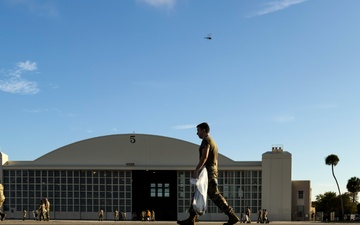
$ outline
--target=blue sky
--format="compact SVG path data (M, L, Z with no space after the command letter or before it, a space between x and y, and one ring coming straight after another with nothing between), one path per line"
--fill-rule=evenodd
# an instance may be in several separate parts
M132 133L152 134L181 139L198 144L195 125L206 120L211 126L211 135L216 141L222 154L237 161L260 161L262 153L271 150L272 144L281 144L293 155L292 180L312 180L313 197L326 191L338 192L329 167L325 165L325 157L330 154L338 154L340 161L335 170L342 192L346 191L347 180L354 176L359 177L360 121L359 90L360 76L360 44L359 15L360 1L310 0L250 0L206 1L184 0L68 1L2 0L0 4L0 98L1 105L0 140L1 151L9 155L10 160L33 160L48 152L80 140L106 135ZM213 40L204 39L210 33Z

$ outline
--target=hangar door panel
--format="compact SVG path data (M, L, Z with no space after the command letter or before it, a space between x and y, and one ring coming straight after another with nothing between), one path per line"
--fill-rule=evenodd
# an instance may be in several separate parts
M142 211L151 210L155 210L155 219L159 221L173 221L177 219L177 171L160 171L156 170L138 171L134 170L136 171L132 171L132 176L133 180L132 187L132 203L133 213L136 212L139 220Z

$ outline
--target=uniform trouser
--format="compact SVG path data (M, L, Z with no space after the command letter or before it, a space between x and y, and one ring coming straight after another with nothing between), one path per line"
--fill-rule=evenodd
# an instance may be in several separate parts
M217 180L216 178L209 178L208 183L208 192L207 190L208 195L215 205L226 214L229 214L233 209L229 206L227 202L218 189ZM193 215L196 215L196 213L193 208L192 201L189 209L189 213Z
M49 208L46 212L46 220L50 220L50 211Z
M46 218L46 211L41 210L40 218L40 222L42 218L45 222Z
M5 200L6 199L2 199L1 201L0 199L0 216L3 217L4 217L5 213L2 212L1 209Z

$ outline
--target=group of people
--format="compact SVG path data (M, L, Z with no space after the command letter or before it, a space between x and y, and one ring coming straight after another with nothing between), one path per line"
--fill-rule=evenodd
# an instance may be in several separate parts
M141 216L141 221L155 221L155 214L154 210L150 211L149 209L145 211L142 211Z
M35 210L34 209L33 214L34 220L44 220L49 221L50 219L50 203L48 199L49 198L45 198L41 200L39 207ZM6 214L2 211L2 207L5 200L4 192L4 188L3 184L0 183L0 217L1 221L5 220L6 216ZM27 210L25 209L23 209L23 220L25 221L27 217Z
M258 218L257 223L269 223L268 214L267 210L265 209L259 209L258 212Z
M39 221L43 220L44 221L49 221L50 219L50 203L48 199L49 198L45 198L40 201L40 204L38 208L32 211L34 220ZM25 208L23 211L23 220L24 222L27 218L27 211Z
M38 208L34 210L33 209L33 214L34 220L41 221L49 221L50 219L50 203L48 199L49 198L45 198L41 200ZM26 211L24 208L23 213L23 220L27 219L26 218Z
M139 217L138 216L136 212L132 213L132 221L138 221L136 220L147 221L155 221L155 211L153 210L150 211L149 209L145 211L142 211Z
M126 220L126 212L120 212L116 209L114 212L114 221L122 221Z
M261 207L258 211L258 216L257 223L269 223L268 214L267 210L265 209L261 209ZM251 223L251 211L249 207L246 210L245 214L241 213L241 223Z
M126 220L126 212L122 212L124 213L118 211L118 209L115 209L114 214L114 219L115 223L117 221L122 221ZM102 208L99 212L99 221L103 221L104 219L104 211Z
M245 223L251 223L251 210L249 206L246 210L245 214L241 213L241 218L240 222Z

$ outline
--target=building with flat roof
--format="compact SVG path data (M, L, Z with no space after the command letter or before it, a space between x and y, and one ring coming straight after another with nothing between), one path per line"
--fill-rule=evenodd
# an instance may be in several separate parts
M139 219L141 212L149 209L155 211L156 220L173 220L186 218L194 187L189 181L193 171L198 162L198 145L178 139L153 135L132 133L97 137L73 143L50 152L32 161L11 161L5 153L0 154L0 177L4 185L6 199L4 205L4 210L10 218L22 218L22 212L25 208L29 213L39 207L40 200L47 197L51 203L51 210L50 214L52 219L98 219L98 213L102 208L105 212L105 219L113 219L115 209L126 214L126 219L130 220L135 214ZM218 181L219 189L238 215L244 212L248 206L252 212L252 219L256 221L258 209L267 209L270 220L291 220L293 211L292 204L294 194L292 189L291 170L291 154L283 150L283 146L273 146L272 150L262 155L262 161L249 161L245 162L235 161L219 153L219 174ZM199 220L226 220L227 216L218 209L209 199L206 214L201 216ZM301 207L296 206L297 212ZM309 187L304 191L310 191Z

